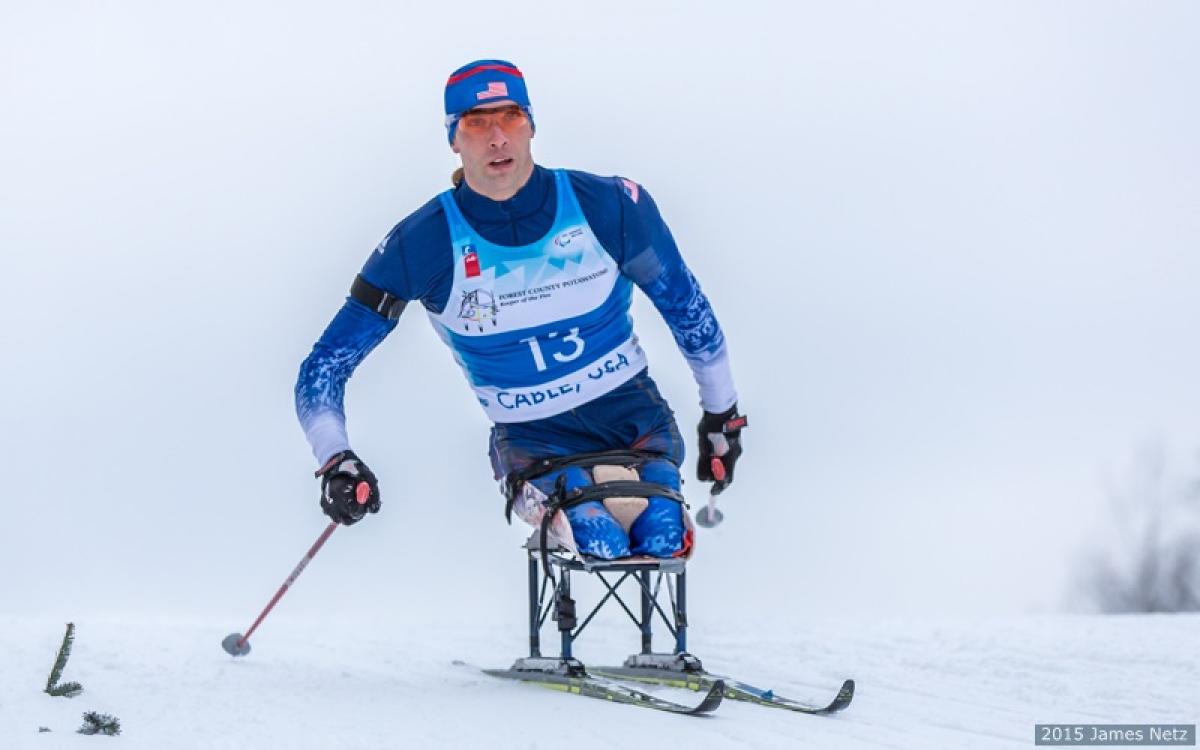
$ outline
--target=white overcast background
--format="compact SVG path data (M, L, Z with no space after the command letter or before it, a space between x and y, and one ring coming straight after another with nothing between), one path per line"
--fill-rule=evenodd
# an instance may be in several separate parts
M650 189L726 330L742 406L752 420L734 487L722 498L726 525L700 537L692 578L693 624L789 615L992 615L1064 609L1079 555L1107 533L1107 491L1147 440L1164 446L1173 476L1187 477L1200 451L1200 294L1200 5L1189 2L760 3L4 2L0 6L0 379L4 489L0 507L0 611L78 618L89 612L219 613L243 629L322 529L312 457L292 412L297 367L341 302L364 259L394 224L444 188L455 163L442 130L441 89L450 70L479 57L509 58L525 71L538 125L533 152L539 163L631 177ZM524 606L523 528L507 528L485 453L488 423L416 305L353 377L346 396L352 444L381 478L383 512L336 534L281 606L292 613L342 614L519 623ZM675 407L690 447L699 412L695 386L663 323L639 294L634 315L655 376ZM685 487L694 503L705 498L695 480Z

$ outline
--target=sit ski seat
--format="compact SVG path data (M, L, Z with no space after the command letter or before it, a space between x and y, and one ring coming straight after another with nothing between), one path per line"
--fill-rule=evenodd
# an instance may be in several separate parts
M591 501L600 501L627 535L637 519L649 507L649 497L659 497L680 502L684 530L681 547L674 555L689 560L694 548L695 531L682 494L667 485L642 480L639 467L652 461L661 462L666 458L660 453L631 449L596 452L544 458L505 477L503 488L507 500L505 515L509 523L513 513L540 531L538 549L546 550L561 546L580 559L586 557L580 550L565 512L569 508ZM570 469L583 469L592 482L586 486L568 489L566 472ZM559 470L554 489L549 495L531 481ZM545 572L549 575L548 561L544 561Z

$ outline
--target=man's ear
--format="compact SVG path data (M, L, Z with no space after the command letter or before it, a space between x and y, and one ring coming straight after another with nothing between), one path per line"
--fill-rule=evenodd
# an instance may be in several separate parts
M450 147L453 153L457 154L461 153L459 148L457 147L456 143L452 143L451 142Z

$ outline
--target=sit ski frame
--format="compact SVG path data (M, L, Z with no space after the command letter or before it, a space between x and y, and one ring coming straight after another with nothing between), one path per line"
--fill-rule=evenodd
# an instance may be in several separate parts
M687 652L686 559L633 558L606 560L576 556L561 548L542 554L536 531L525 544L528 569L529 656L517 659L510 669L484 669L490 675L533 683L566 692L686 715L705 715L715 710L724 698L816 715L832 714L847 707L854 696L854 680L846 680L833 700L826 704L811 704L776 696L774 692L705 671L699 659ZM615 600L641 633L641 652L630 656L621 667L586 667L572 655L574 642L608 601ZM576 603L571 594L571 572L594 574L607 590L581 622L577 619ZM690 707L648 694L617 681L624 680L689 689L705 693L701 703ZM542 656L540 632L547 618L556 621L560 639L559 657ZM674 651L670 655L652 652L652 627L656 614L674 638ZM634 580L638 588L640 618L622 597L618 589L627 580ZM665 582L669 612L658 601ZM548 563L546 573L556 567L558 575L543 575L542 565ZM612 583L605 575L618 576Z

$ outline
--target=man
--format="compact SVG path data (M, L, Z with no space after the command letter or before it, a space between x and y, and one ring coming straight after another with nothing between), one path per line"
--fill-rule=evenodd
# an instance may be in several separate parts
M699 385L701 405L699 478L720 492L732 481L745 419L739 417L724 337L709 304L686 265L647 190L627 179L543 168L530 155L536 125L522 72L505 60L479 60L454 71L445 85L446 124L450 146L462 159L452 189L436 197L399 223L368 258L346 301L302 365L295 391L297 414L321 468L323 510L331 519L348 525L381 508L377 478L350 448L343 410L344 385L355 368L392 329L407 302L420 301L439 335L451 350L492 423L490 454L496 478L505 478L545 458L616 449L635 449L650 458L639 467L640 479L678 491L684 450L672 412L652 381L629 314L633 283L644 290L667 322ZM667 557L684 553L689 545L679 501L655 495L627 531L597 499L566 510L578 550L605 559L637 554ZM568 466L530 481L547 496L562 476L568 492L594 482L586 467Z

